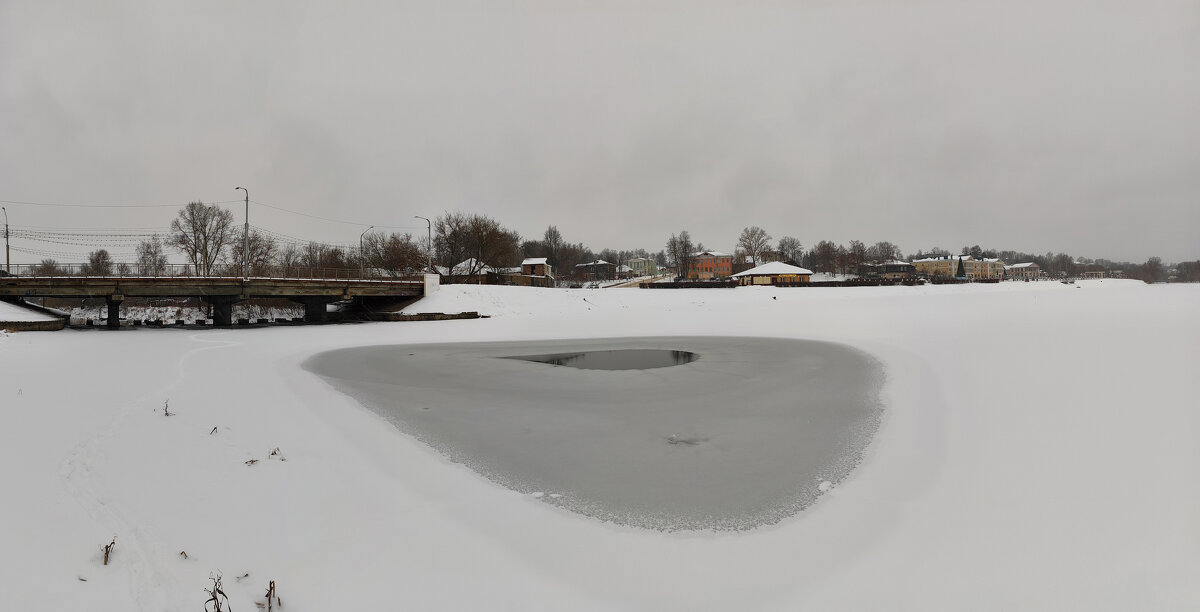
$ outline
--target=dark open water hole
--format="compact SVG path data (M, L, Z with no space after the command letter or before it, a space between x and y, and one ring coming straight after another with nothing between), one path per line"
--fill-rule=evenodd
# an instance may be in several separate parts
M686 364L696 360L698 355L689 351L654 349L626 349L519 356L510 358L582 369L601 370L641 370L667 367Z

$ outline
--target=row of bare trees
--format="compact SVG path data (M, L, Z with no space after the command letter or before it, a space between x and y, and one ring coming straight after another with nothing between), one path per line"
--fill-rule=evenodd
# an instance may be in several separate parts
M423 272L432 258L451 274L477 275L485 268L515 267L523 257L545 257L560 276L567 276L577 264L603 260L620 267L637 257L653 258L660 266L672 266L685 271L695 254L707 250L685 230L671 235L662 251L604 249L596 253L581 243L569 243L555 225L548 226L541 239L522 241L519 234L486 215L446 212L434 221L432 243L409 234L370 232L362 236L361 249L314 242L302 243L278 240L267 233L252 228L247 238L229 210L196 200L180 210L165 236L152 236L137 245L135 263L115 262L106 249L92 251L81 271L87 275L129 274L162 275L168 270L167 248L184 255L194 275L240 274L244 265L251 275L266 275L275 267L322 269L370 269L372 273L396 276ZM884 240L869 246L855 239L844 245L823 239L806 251L798 239L786 235L772 245L772 236L761 227L744 227L736 242L735 260L761 264L767 251L775 251L772 258L795 263L822 273L854 273L865 263L882 263L904 257L899 247ZM1153 281L1166 279L1169 272L1156 257L1141 265L1100 260L1076 259L1065 253L1034 254L981 248L977 245L962 248L961 254L981 258L998 258L1011 263L1031 261L1053 275L1071 275L1095 269L1122 270L1129 276ZM47 259L33 269L36 274L53 275L65 272L54 260ZM951 254L948 250L936 248L911 254L912 259ZM1191 278L1196 271L1185 265L1177 276Z
M249 275L262 276L276 272L278 268L340 270L371 269L372 273L396 276L420 272L425 268L426 248L409 234L374 232L363 235L362 251L321 243L283 243L270 235L252 228L247 237L244 228L235 223L231 212L217 206L196 201L190 203L180 210L165 236L154 235L138 243L135 263L115 262L107 249L98 249L88 254L88 261L80 267L80 273L90 276L127 275L159 276L167 273L169 265L166 249L173 249L185 257L189 267L188 273L200 276L225 275L241 275L244 263ZM45 259L33 268L33 273L48 276L66 274L68 269L52 259Z

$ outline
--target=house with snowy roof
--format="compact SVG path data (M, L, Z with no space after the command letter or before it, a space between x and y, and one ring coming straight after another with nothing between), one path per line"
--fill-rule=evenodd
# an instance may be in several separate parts
M1005 274L1008 278L1017 279L1036 279L1040 278L1041 274L1040 266L1036 263L1032 262L1026 262L1022 263L1014 264L1005 267Z
M734 255L716 251L704 251L702 252L694 253L688 263L686 278L697 280L708 280L727 277L733 273L733 263Z
M553 272L552 268L545 257L539 258L527 258L522 261L520 273L529 276L553 276Z
M784 285L800 283L807 283L811 281L812 271L807 269L777 261L763 264L745 271L733 274L732 278L736 279L740 285L746 286L755 285Z
M635 258L630 260L629 265L635 276L651 276L659 273L656 263L653 259L647 258Z
M900 280L910 278L916 275L916 267L910 262L898 260L894 260L880 263L865 263L858 266L858 273L860 277L867 278L880 278L894 280Z
M599 259L590 262L586 262L575 265L574 276L577 280L591 281L604 280L612 280L616 278L616 265L612 263Z

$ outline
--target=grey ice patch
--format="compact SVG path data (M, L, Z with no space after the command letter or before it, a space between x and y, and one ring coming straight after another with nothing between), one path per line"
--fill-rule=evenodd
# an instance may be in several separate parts
M375 346L332 351L313 356L304 365L404 431L495 482L569 510L620 524L663 530L743 530L777 522L809 506L840 481L861 461L862 453L879 425L882 369L872 357L840 344L761 338L675 337L501 343ZM683 367L613 370L554 367L512 357L614 351L687 351L700 357Z

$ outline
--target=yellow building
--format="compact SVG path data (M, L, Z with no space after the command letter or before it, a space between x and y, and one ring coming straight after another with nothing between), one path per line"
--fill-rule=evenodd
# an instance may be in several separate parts
M965 277L969 279L998 279L1003 278L1005 269L1003 262L998 259L976 259L967 255L960 256L940 256L912 261L917 273L929 277L953 278L958 276L958 268L961 261Z
M769 285L803 283L810 282L812 271L780 262L770 262L731 276L742 285Z

